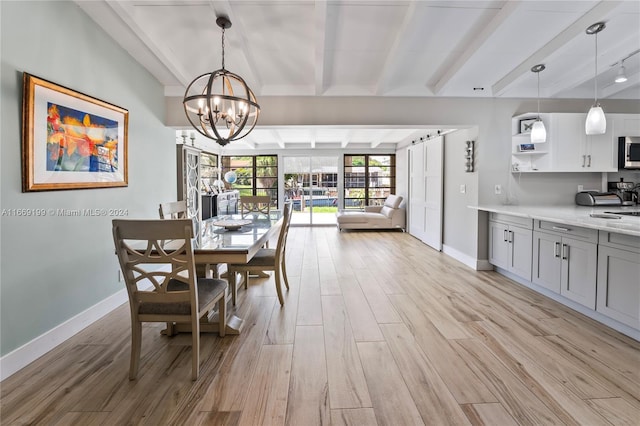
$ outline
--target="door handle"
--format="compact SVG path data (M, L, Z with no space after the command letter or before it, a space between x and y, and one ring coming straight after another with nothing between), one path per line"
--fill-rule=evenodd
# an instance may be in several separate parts
M586 161L586 155L582 155L583 163L582 162L582 167L585 167Z
M554 245L554 256L555 258L559 258L560 256L560 242L555 242Z
M591 155L587 155L588 162L587 167L591 167Z
M564 260L568 260L569 250L569 246L566 244L562 244L562 259Z

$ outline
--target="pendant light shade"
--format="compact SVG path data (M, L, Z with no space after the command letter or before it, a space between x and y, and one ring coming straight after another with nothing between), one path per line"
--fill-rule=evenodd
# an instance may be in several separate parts
M585 125L585 131L587 135L595 135L604 134L606 131L606 118L603 111L599 103L593 106L592 106L588 113Z
M544 64L538 64L531 68L531 71L537 74L537 98L538 110L537 119L534 123L531 132L530 137L532 143L542 143L546 142L546 129L543 122L540 117L540 96L539 92L540 80L540 73L546 68Z
M538 119L538 120L534 122L531 133L531 143L542 143L546 142L546 129L542 120Z
M598 22L588 27L586 33L590 35L595 35L595 69L594 84L595 88L594 103L590 110L589 110L585 124L585 131L587 135L598 135L606 133L606 120L603 109L601 107L598 101L597 94L597 61L598 57L597 48L597 34L605 28L605 22Z
M625 68L623 64L624 61L623 61L620 68L618 73L614 81L616 82L614 83L622 83L627 81L628 79L625 74Z

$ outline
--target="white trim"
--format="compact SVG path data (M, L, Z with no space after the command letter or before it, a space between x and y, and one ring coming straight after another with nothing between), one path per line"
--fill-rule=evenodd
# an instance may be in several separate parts
M0 381L4 380L62 343L115 309L124 303L128 300L126 289L123 289L101 301L89 308L66 321L0 358Z
M443 253L444 253L457 260L469 267L475 270L493 270L493 266L486 260L476 259L452 247L445 244L442 249Z

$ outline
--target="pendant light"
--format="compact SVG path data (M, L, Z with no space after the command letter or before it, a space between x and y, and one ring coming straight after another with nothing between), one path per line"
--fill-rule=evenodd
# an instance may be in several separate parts
M216 19L216 23L222 30L222 68L215 71L198 76L187 87L183 101L185 113L190 123L198 132L224 146L231 141L243 138L254 129L259 116L260 109L254 94L242 77L225 69L225 30L231 27L231 22L227 17L221 16Z
M628 79L625 74L624 59L623 61L622 59L621 64L618 74L615 79L615 83L622 83L627 81Z
M598 101L597 94L597 37L598 33L605 28L605 22L599 22L590 26L586 29L586 33L590 35L595 35L595 75L594 80L595 90L594 103L588 113L585 124L585 131L587 135L595 135L604 134L606 131L606 119L603 111Z
M531 71L537 74L537 118L533 125L532 130L530 135L532 143L542 143L546 142L546 130L543 122L540 117L540 95L539 91L540 73L546 68L544 64L539 64L532 67Z

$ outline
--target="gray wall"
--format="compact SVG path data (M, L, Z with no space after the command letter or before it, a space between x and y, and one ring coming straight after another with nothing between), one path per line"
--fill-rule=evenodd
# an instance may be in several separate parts
M1 142L0 147L1 181L1 209L63 208L68 209L97 208L127 208L129 217L157 217L157 204L176 198L175 139L174 131L164 126L164 110L163 87L127 53L122 49L72 2L4 2L0 3L1 25ZM0 297L1 301L1 354L5 355L125 287L117 278L118 268L111 235L111 217L15 217L3 215L0 219L1 251ZM125 188L55 191L35 193L21 193L21 108L23 71L129 109L129 186Z
M467 207L478 205L478 173L477 169L469 173L465 172L466 140L476 141L476 150L481 147L477 137L478 127L468 128L444 135L444 182L443 245L452 248L473 258L477 258L478 254L477 240L478 228L476 211ZM465 193L460 192L460 185L465 185ZM461 226L465 227L464 232L460 232Z

